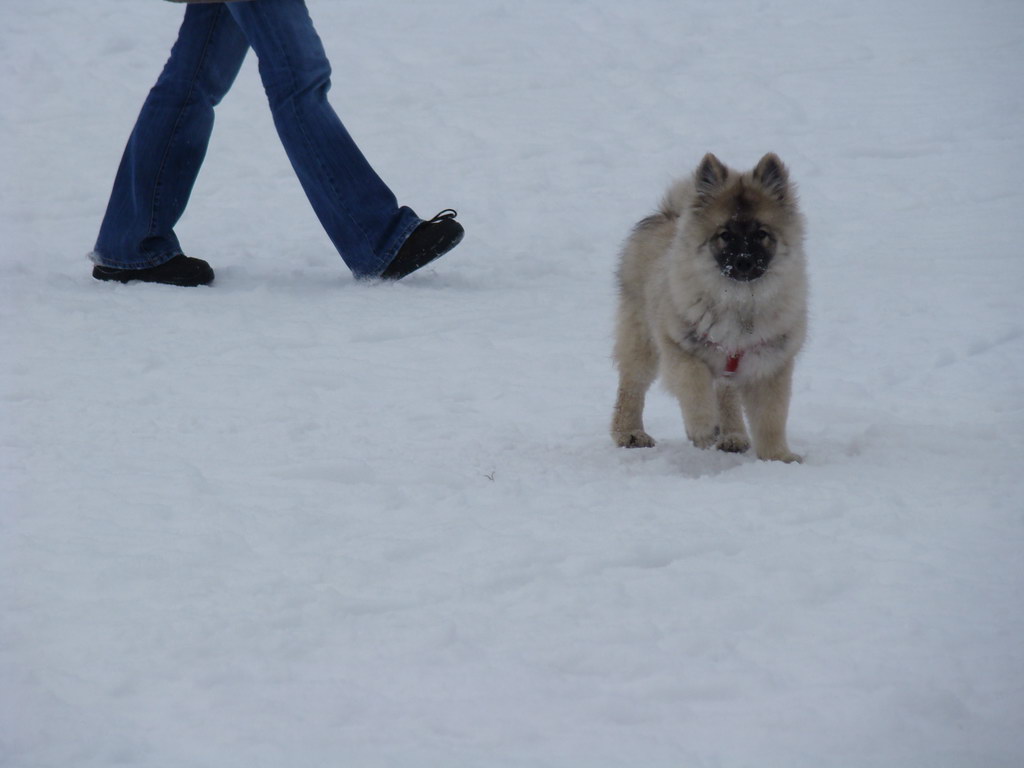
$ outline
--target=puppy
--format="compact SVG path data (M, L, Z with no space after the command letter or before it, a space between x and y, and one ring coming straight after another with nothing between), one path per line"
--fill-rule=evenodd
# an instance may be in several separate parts
M751 445L744 419L745 412L758 459L798 462L802 459L787 446L786 427L795 357L805 341L807 321L807 283L804 247L804 222L787 168L775 154L766 154L751 172L741 173L726 167L713 154L707 154L691 177L671 186L658 212L638 223L624 245L617 275L620 289L614 355L620 377L611 430L615 444L624 447L650 447L656 443L645 430L642 417L647 390L658 375L680 402L687 436L697 447L744 453Z

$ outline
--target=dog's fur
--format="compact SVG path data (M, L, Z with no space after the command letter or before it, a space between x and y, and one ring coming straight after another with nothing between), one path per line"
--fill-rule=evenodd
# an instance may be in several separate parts
M750 446L742 412L746 411L757 456L762 460L802 461L788 446L785 432L795 357L805 340L807 320L807 281L803 246L804 223L787 169L775 154L765 155L751 172L741 174L724 166L713 154L706 154L693 176L671 186L658 212L638 223L623 247L618 275L620 294L614 355L620 375L611 431L615 443L624 447L651 447L655 441L645 432L642 417L646 393L658 374L680 403L688 438L699 447L744 453Z

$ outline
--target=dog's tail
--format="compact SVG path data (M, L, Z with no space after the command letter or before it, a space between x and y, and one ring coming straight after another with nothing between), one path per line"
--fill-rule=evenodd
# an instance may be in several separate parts
M659 208L659 214L669 219L677 219L693 205L696 194L693 178L685 178L677 181L669 188L664 197Z

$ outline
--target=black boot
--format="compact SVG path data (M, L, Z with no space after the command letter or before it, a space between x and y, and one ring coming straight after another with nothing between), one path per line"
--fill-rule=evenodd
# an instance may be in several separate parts
M463 239L464 229L455 219L457 212L451 209L446 209L429 221L422 223L413 231L402 245L394 259L380 276L382 280L397 281L419 269L452 249Z
M214 272L206 261L179 255L161 265L143 269L118 269L95 265L93 271L93 277L98 280L126 283L133 281L138 281L188 287L211 284L214 279Z

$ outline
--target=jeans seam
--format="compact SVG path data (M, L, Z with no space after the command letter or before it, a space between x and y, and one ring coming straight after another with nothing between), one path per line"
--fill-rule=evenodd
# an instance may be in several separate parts
M372 241L358 220L351 213L336 185L333 177L309 135L305 121L299 108L295 96L298 92L298 82L293 64L288 54L287 47L282 44L274 25L270 25L276 46L287 65L292 87L292 95L289 99L289 107L292 111L309 154L314 157L328 183L329 188L334 198L334 203L341 209L352 224L360 233L365 241L371 246L370 251L376 252Z
M216 15L211 23L200 55L197 64L190 80L188 92L178 113L168 141L161 159L154 183L153 197L150 209L150 222L147 231L149 236L155 235L156 213L159 202L163 176L167 165L167 160L170 153L170 147L174 142L178 134L183 121L183 114L191 107L196 84L201 70L207 59L212 39L215 32L225 10L221 7L215 9Z

